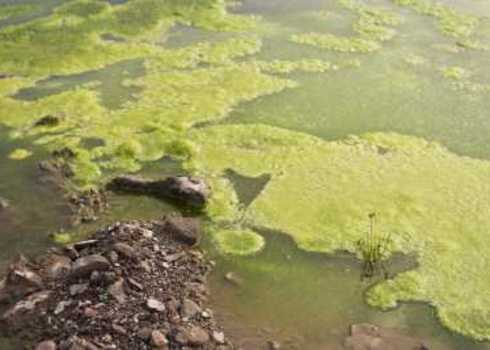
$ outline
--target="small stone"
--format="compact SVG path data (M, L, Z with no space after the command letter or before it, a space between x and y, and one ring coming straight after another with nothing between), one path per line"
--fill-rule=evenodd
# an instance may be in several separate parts
M155 311L160 312L164 312L165 310L165 305L161 302L153 298L149 298L151 299L148 299L146 304L149 309Z
M113 249L122 256L128 259L135 259L137 258L137 254L134 248L125 243L118 243L114 244Z
M127 333L125 328L119 325L113 323L112 326L113 330L118 333L122 335L126 335Z
M182 304L181 309L181 313L182 317L187 318L189 318L188 319L193 317L197 314L201 312L201 310L199 306L193 301L189 299L185 299Z
M242 285L243 284L243 280L233 272L228 272L227 274L226 272L225 278L227 281L238 286Z
M219 344L224 344L225 342L225 336L223 332L213 331L212 336L214 341L218 343Z
M108 288L108 292L113 298L117 300L118 303L125 303L127 299L127 296L124 290L124 279L121 278L113 284Z
M56 350L57 348L56 344L54 341L48 340L49 341L45 341L38 343L35 349L36 350Z
M108 260L104 257L98 254L94 254L77 259L73 265L73 267L69 275L69 279L74 279L86 277L90 276L94 271L105 271L109 269L111 265Z
M71 259L65 256L53 254L49 258L49 262L45 270L46 275L50 278L55 279L59 278L68 273L71 269L72 263Z
M0 210L5 209L6 209L10 206L9 202L5 199L1 197L0 198Z
M149 273L153 272L152 271L150 264L146 261L142 261L141 263L140 261L140 266L145 272Z
M151 342L153 346L157 349L167 349L168 347L168 341L165 335L161 332L157 330L153 330L151 334Z
M132 278L128 278L128 281L129 283L133 288L138 290L141 291L144 289L143 285L139 283L133 279Z
M88 284L86 283L82 284L74 284L69 287L69 291L71 296L75 296L84 293L88 288Z
M66 301L63 301L59 302L54 311L54 314L57 315L63 312L68 305L69 307L72 303L71 299Z
M212 311L208 309L207 309L203 311L202 310L201 317L203 317L204 319L208 319L212 318Z
M146 326L138 331L137 336L141 339L145 340L150 338L152 333L152 330Z
M90 307L86 307L84 310L84 315L89 318L95 318L97 315L97 310L94 310L96 309Z
M277 350L281 349L281 346L279 342L275 341L270 341L268 342L269 348L271 350Z
M209 334L205 330L200 327L196 326L191 327L186 329L182 329L178 331L174 339L179 343L183 345L188 345L199 346L207 343L210 339Z

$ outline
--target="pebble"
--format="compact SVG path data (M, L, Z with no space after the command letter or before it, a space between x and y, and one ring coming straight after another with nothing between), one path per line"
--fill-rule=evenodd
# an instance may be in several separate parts
M35 348L35 350L56 350L57 348L56 344L54 341L48 340L49 341L44 341L39 343Z
M146 304L149 309L155 311L160 312L164 312L166 308L165 309L165 304L153 298L149 298L151 299L148 299Z

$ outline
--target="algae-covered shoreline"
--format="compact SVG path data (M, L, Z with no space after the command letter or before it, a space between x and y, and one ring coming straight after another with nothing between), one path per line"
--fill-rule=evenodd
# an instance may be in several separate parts
M209 237L223 255L241 256L258 254L268 244L256 227L280 231L293 238L300 249L331 254L341 250L357 254L355 243L365 234L367 213L378 212L382 230L393 235L392 253L417 254L419 267L376 285L367 292L366 302L383 309L395 308L399 302L426 302L435 308L441 322L451 330L478 340L490 340L490 300L484 291L490 281L482 272L490 261L486 247L489 239L490 158L484 137L487 126L483 111L490 84L477 65L487 56L486 19L473 13L464 13L453 6L425 1L381 1L375 4L340 0L328 5L330 12L304 13L290 26L280 18L240 13L240 5L224 1L177 1L131 0L117 5L95 0L77 0L58 5L41 17L0 27L0 124L9 128L9 139L30 141L4 155L9 161L28 162L37 159L36 149L51 153L68 174L64 190L82 195L103 186L114 176L141 171L145 166L167 157L181 163L183 172L204 178L214 189L205 213ZM358 117L351 136L341 128L343 118L353 118L346 110L360 101L356 111L374 110L368 119L380 112L372 101L379 94L379 105L388 105L387 113L395 113L423 100L426 93L435 103L439 93L473 117L445 115L450 106L428 112L426 119L410 114L406 121L382 116L380 124ZM433 34L435 48L427 49L426 55L407 55L399 48L404 41L411 43L406 28L414 19ZM245 178L268 179L248 203L243 203L228 176L229 170ZM177 25L201 30L209 40L170 46ZM0 3L3 16L15 19L40 8ZM467 69L456 56L474 57L477 63ZM314 131L331 125L335 135L316 135ZM118 77L102 84L99 72ZM376 82L372 87L356 87L357 82ZM374 75L365 74L365 67L381 70ZM274 55L274 47L280 41L284 47ZM350 92L331 100L339 90ZM313 92L309 84L321 87Z

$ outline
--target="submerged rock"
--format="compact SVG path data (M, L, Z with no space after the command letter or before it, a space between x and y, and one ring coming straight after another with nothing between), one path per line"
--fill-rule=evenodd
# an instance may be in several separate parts
M210 190L203 180L199 178L185 176L173 177L169 177L163 180L151 180L135 176L122 176L114 178L108 185L108 188L113 191L152 195L161 199L169 199L178 201L186 205L197 208L203 208L206 204L210 194Z
M349 350L429 350L428 346L424 344L421 340L404 335L401 334L395 330L380 327L370 324L356 324L351 326L350 331L351 335L345 339L345 347Z
M165 234L169 235L174 239L181 242L192 246L200 243L201 237L201 228L200 230L201 223L198 218L175 216L170 215L165 217L157 226L157 231L161 234Z
M8 200L2 197L0 197L0 211L4 209L6 209L10 207L10 204Z
M57 116L53 115L46 115L35 122L34 126L37 127L54 127L59 125L61 120L61 118Z

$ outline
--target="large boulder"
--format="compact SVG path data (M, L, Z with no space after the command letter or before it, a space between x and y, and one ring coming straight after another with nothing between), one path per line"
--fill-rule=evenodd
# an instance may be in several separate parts
M6 277L0 282L0 303L13 301L22 298L27 295L43 288L43 282L41 278L38 274L28 267L28 261L24 256L20 256L9 266Z
M194 177L185 176L169 177L163 180L151 180L136 176L126 176L115 177L108 185L108 189L119 192L124 192L151 195L161 199L166 199L175 200L186 205L197 208L203 208L207 203L210 193L210 189L202 179Z
M70 274L69 272L68 278L72 280L80 278L88 277L95 271L105 271L110 269L111 265L107 259L101 255L95 254L93 255L85 256L80 258L75 261L72 268Z
M345 339L345 348L349 350L429 350L429 348L422 340L404 335L395 330L380 327L370 324L356 324L351 326L350 332L350 336Z

